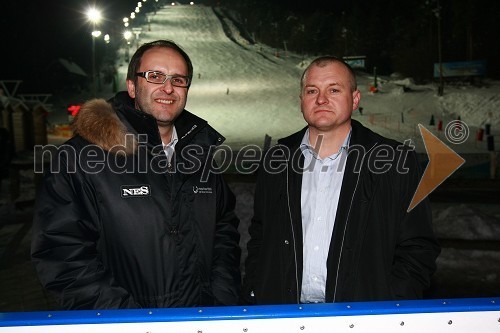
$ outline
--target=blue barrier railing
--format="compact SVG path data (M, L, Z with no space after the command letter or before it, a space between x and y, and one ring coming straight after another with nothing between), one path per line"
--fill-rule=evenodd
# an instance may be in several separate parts
M224 332L331 332L335 331L360 332L434 332L450 331L457 332L500 332L500 298L471 298L467 299L365 302L291 305L263 306L246 306L187 308L108 310L51 311L41 312L14 312L0 313L0 332L93 332L151 332L191 332L195 333Z

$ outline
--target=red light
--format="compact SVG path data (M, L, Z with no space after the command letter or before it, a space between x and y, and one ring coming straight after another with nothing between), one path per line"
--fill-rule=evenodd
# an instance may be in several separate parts
M70 105L67 109L69 114L74 117L77 115L81 108L81 105Z

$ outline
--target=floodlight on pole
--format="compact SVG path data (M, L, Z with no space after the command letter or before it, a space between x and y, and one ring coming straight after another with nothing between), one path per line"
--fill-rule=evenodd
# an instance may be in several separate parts
M139 36L142 31L142 28L138 27L136 28L132 28L132 31L135 35L136 39L137 47L139 47Z
M95 24L99 23L102 18L101 13L100 11L95 8L90 8L87 12L87 14L88 20L94 24Z
M149 13L147 13L145 14L147 19L148 25L148 31L151 31L151 14Z
M92 23L92 75L92 91L94 98L96 95L96 75L95 54L95 38L99 37L101 33L101 32L95 30L96 26L100 21L102 17L100 11L95 8L90 8L87 12L87 16L88 20Z
M130 41L129 41L132 37L132 32L128 30L126 30L123 34L123 36L126 41L126 48L125 61L128 62L129 62L129 57Z

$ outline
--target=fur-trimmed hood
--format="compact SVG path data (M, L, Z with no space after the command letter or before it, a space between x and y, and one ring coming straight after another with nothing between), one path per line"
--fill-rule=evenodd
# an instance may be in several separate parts
M134 154L138 148L138 135L146 134L147 144L151 149L162 145L156 121L152 116L134 108L133 100L128 96L127 92L118 92L115 97L108 101L101 99L92 99L83 104L72 125L74 134L81 137L87 141L98 146L107 151L119 154ZM220 145L226 139L208 124L205 120L184 109L175 121L175 126L179 140L176 146L176 150L192 142L202 146Z
M107 151L119 153L132 154L136 151L138 143L133 135L127 131L126 126L120 120L110 104L105 99L92 99L83 104L72 125L73 131L75 135L79 135L88 141L98 146Z

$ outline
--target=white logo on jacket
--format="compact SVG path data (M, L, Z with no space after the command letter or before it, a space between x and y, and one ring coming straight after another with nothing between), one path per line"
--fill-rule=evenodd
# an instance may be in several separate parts
M212 194L212 192L213 192L211 187L199 187L195 185L194 187L193 185L193 193L198 194Z
M121 196L125 198L126 197L135 197L150 196L151 192L150 186L148 185L125 185L121 186Z

